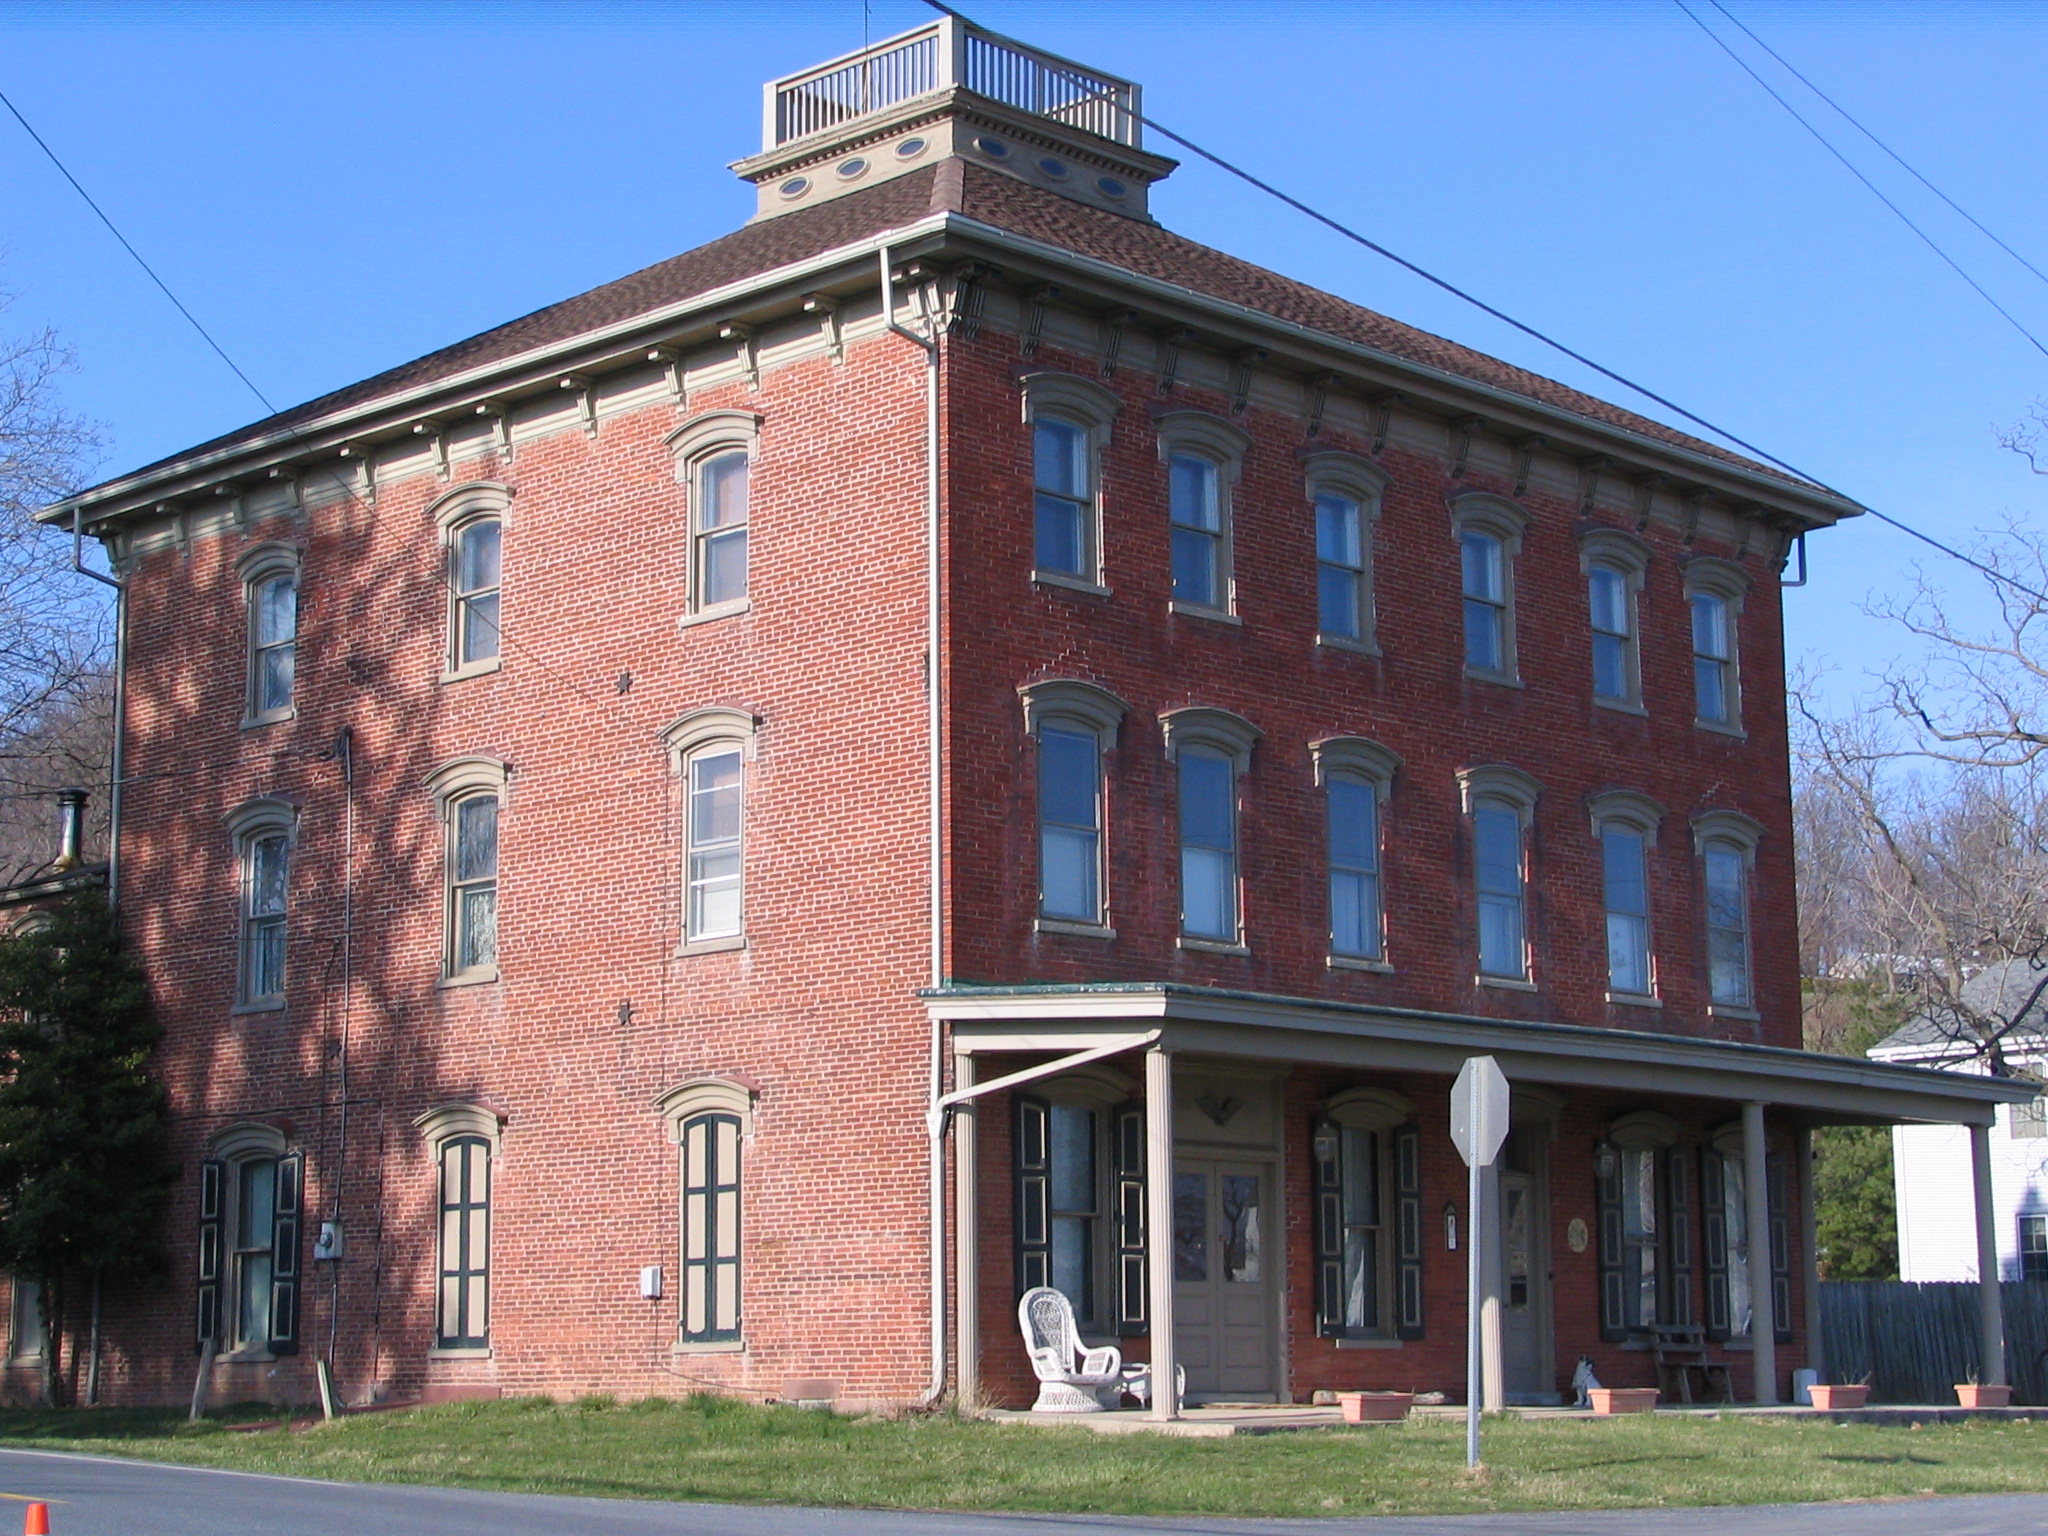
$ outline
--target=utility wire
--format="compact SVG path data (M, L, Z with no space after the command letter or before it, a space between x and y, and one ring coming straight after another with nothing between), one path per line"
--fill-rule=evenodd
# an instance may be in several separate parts
M208 345L274 417L279 409L235 362L122 233L5 93L0 91L0 101L115 238Z
M1800 480L1861 507L1865 513L2048 608L2048 594L2027 586L1993 567L1876 508L1860 502L1771 453L1622 374L1604 366L1544 332L1508 314L1414 262L1363 235L1141 113L1127 114L1162 136L1355 243L1362 246L1503 323L1653 402ZM1094 93L1097 83L1051 64L1041 66L1069 83ZM939 0L923 0L929 7L983 31L965 14Z
M1900 155L1870 129L1824 91L1718 0L1708 0L1714 8L1799 81L1937 197L2034 276L2048 284L2048 275L1996 234Z
M1679 9L1813 137L1993 309L2046 358L2048 347L1989 293L1948 252L1881 189L1751 65L1682 0L1672 0Z

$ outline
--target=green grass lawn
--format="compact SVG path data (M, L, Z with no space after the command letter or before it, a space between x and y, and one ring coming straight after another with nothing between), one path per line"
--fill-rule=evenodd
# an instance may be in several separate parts
M1380 1427L1205 1440L999 1425L940 1417L882 1420L701 1398L639 1402L515 1400L366 1415L297 1431L230 1432L219 1420L189 1426L173 1411L0 1411L0 1443L329 1478L632 1498L961 1510L1290 1516L1626 1507L2048 1491L2048 1423L1973 1421L1917 1429L1808 1420L1679 1417L1489 1422L1484 1473L1472 1478L1463 1469L1462 1423L1435 1419Z

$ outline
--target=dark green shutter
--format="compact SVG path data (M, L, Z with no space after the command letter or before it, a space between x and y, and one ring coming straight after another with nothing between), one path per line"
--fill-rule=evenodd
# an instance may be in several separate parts
M1049 1244L1049 1105L1043 1100L1019 1093L1014 1100L1015 1140L1015 1202L1014 1227L1018 1294L1050 1283Z
M196 1345L200 1352L219 1339L220 1321L222 1244L222 1215L226 1173L226 1163L215 1159L206 1159L200 1163L198 1245L198 1282L196 1316Z
M1116 1325L1119 1336L1129 1337L1148 1333L1149 1323L1146 1224L1146 1119L1142 1103L1120 1105L1113 1114L1116 1191L1115 1205L1116 1283Z
M1791 1254L1787 1164L1783 1154L1772 1154L1767 1157L1768 1220L1771 1288L1775 1340L1780 1343L1791 1343L1794 1331L1792 1311Z
M1701 1191L1703 1251L1706 1305L1705 1334L1711 1340L1727 1340L1731 1335L1728 1235L1726 1216L1725 1156L1710 1145L1701 1149Z
M1313 1184L1313 1209L1316 1267L1316 1323L1319 1336L1336 1338L1345 1332L1343 1285L1343 1230L1341 1144L1338 1126L1328 1118L1316 1117L1311 1120L1310 1156ZM1328 1157L1317 1150L1327 1145Z
M296 1354L298 1347L300 1286L300 1250L303 1168L303 1153L292 1153L278 1159L276 1197L273 1226L273 1276L269 1349L276 1355Z
M1400 1339L1421 1339L1424 1335L1423 1254L1424 1226L1420 1127L1410 1124L1398 1128L1392 1136L1395 1165L1397 1240L1396 1272L1398 1312L1395 1332ZM1338 1302L1341 1310L1341 1279Z
M1674 1148L1663 1155L1666 1187L1664 1234L1663 1292L1660 1298L1663 1323L1675 1326L1689 1326L1695 1321L1693 1306L1693 1229L1691 1223L1691 1185L1690 1162L1680 1149Z
M1597 1239L1597 1259L1600 1305L1600 1336L1604 1341L1617 1342L1629 1337L1625 1281L1622 1176L1619 1150L1609 1143L1598 1142L1595 1148Z

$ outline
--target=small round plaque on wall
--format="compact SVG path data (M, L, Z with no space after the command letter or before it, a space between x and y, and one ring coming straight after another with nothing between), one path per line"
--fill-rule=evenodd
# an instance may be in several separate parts
M1588 1247L1590 1234L1587 1224L1582 1218L1573 1218L1567 1226L1567 1241L1570 1248L1574 1253L1583 1253Z

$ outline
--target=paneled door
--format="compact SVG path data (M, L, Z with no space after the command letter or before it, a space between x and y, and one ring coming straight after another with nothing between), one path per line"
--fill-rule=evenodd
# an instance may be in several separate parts
M1271 1207L1272 1170L1259 1164L1177 1159L1174 1180L1175 1337L1178 1355L1186 1371L1189 1400L1273 1400L1277 1390L1272 1301L1280 1262L1278 1213Z
M1503 1383L1508 1402L1534 1405L1559 1401L1551 1368L1551 1312L1544 1236L1548 1217L1542 1181L1526 1171L1505 1171L1500 1174Z

